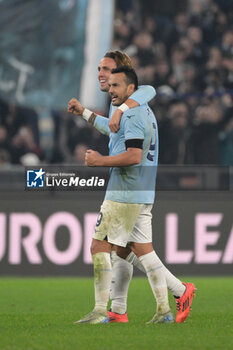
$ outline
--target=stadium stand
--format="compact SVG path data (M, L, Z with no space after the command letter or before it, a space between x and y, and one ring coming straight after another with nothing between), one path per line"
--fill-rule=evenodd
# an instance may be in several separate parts
M173 8L172 2L165 1L166 6L158 6L157 1L117 1L114 25L114 32L113 49L123 50L131 56L141 84L151 84L157 89L157 97L152 101L151 105L158 119L160 136L160 164L177 164L181 165L192 164L233 165L233 18L233 2L229 0L189 0L179 2L180 5ZM0 100L0 165L9 166L9 164L25 164L25 154L34 154L34 162L43 162L56 163L75 162L78 146L93 147L88 140L94 140L97 150L105 154L107 153L107 138L99 135L81 121L75 122L73 118L62 111L51 111L52 121L54 128L51 151L46 153L41 145L41 134L39 137L39 120L37 112L31 109L13 106Z

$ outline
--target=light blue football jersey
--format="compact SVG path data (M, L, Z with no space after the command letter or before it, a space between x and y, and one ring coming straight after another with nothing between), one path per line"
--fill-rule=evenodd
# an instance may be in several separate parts
M120 128L118 132L109 134L110 139L109 146L109 155L117 155L126 152L125 141L131 139L143 139L143 153L141 163L137 165L122 167L113 167L110 171L110 178L107 189L105 199L119 202L130 203L136 203L151 204L154 202L156 177L158 160L158 129L156 119L153 112L147 104L142 105L124 112L121 119ZM94 125L99 129L103 123L102 117L97 117Z
M141 85L143 86L139 86L137 90L130 96L130 100L131 99L137 102L140 106L146 104L152 99L156 96L156 92L154 88L152 86L146 85ZM109 120L103 116L97 115L96 119L94 123L94 127L101 133L109 136L111 132L108 125ZM117 108L117 107L112 105L112 102L110 105L109 113L108 117L111 118L113 113Z

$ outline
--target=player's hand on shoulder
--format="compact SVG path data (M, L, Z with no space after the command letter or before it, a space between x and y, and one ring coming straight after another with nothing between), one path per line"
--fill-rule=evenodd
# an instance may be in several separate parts
M119 109L116 109L113 114L109 122L109 124L108 124L111 131L112 132L116 133L120 128L120 123L123 112Z
M67 109L69 113L72 113L76 115L82 115L84 110L84 108L81 104L76 98L72 98L69 102L68 105L68 109Z
M96 166L101 166L100 161L103 156L98 152L90 149L86 151L85 160L86 165L91 167Z

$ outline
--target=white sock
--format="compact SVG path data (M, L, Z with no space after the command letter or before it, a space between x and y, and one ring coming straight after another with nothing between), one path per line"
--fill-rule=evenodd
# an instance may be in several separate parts
M113 268L112 273L112 277L110 295L110 299L112 300L111 307L111 311L120 314L124 314L127 309L127 302L128 290L129 286L133 273L133 266L124 259L120 258L114 251L111 253Z
M92 255L92 257L94 268L94 276L95 298L95 306L94 310L100 312L106 312L107 310L107 306L109 298L111 281L112 273L112 267L111 263L110 254L105 252L101 252L96 254Z
M165 272L167 285L169 290L170 290L174 297L181 297L184 293L186 289L185 285L177 278L165 267Z
M165 273L165 269L159 258L157 256L154 251L139 257L139 259L141 262L146 271L147 276L157 303L157 313L163 314L164 313L168 312L170 309L168 299L168 294Z
M157 258L159 259L160 263L164 268L165 269L165 273L167 285L167 287L175 297L179 297L183 295L185 291L185 287L180 280L173 275L163 264L155 252ZM145 273L147 273L146 272L141 262L133 252L132 252L127 256L126 261L127 261L135 266L141 271Z
M135 252L131 252L126 258L125 260L131 264L136 267L141 271L144 273L146 273L145 269L142 264L141 262L134 253Z

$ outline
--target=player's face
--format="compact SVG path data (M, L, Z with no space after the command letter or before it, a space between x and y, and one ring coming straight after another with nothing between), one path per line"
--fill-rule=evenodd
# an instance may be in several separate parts
M126 80L125 74L123 73L116 73L111 75L109 79L109 93L112 101L112 105L117 106L121 105L123 102L127 100L129 96L133 93L134 89L134 85L132 84L127 85Z
M101 91L108 92L109 88L109 84L108 84L112 69L115 69L117 66L115 61L111 58L106 57L101 60L99 65L98 68L98 79L100 83L100 87Z

